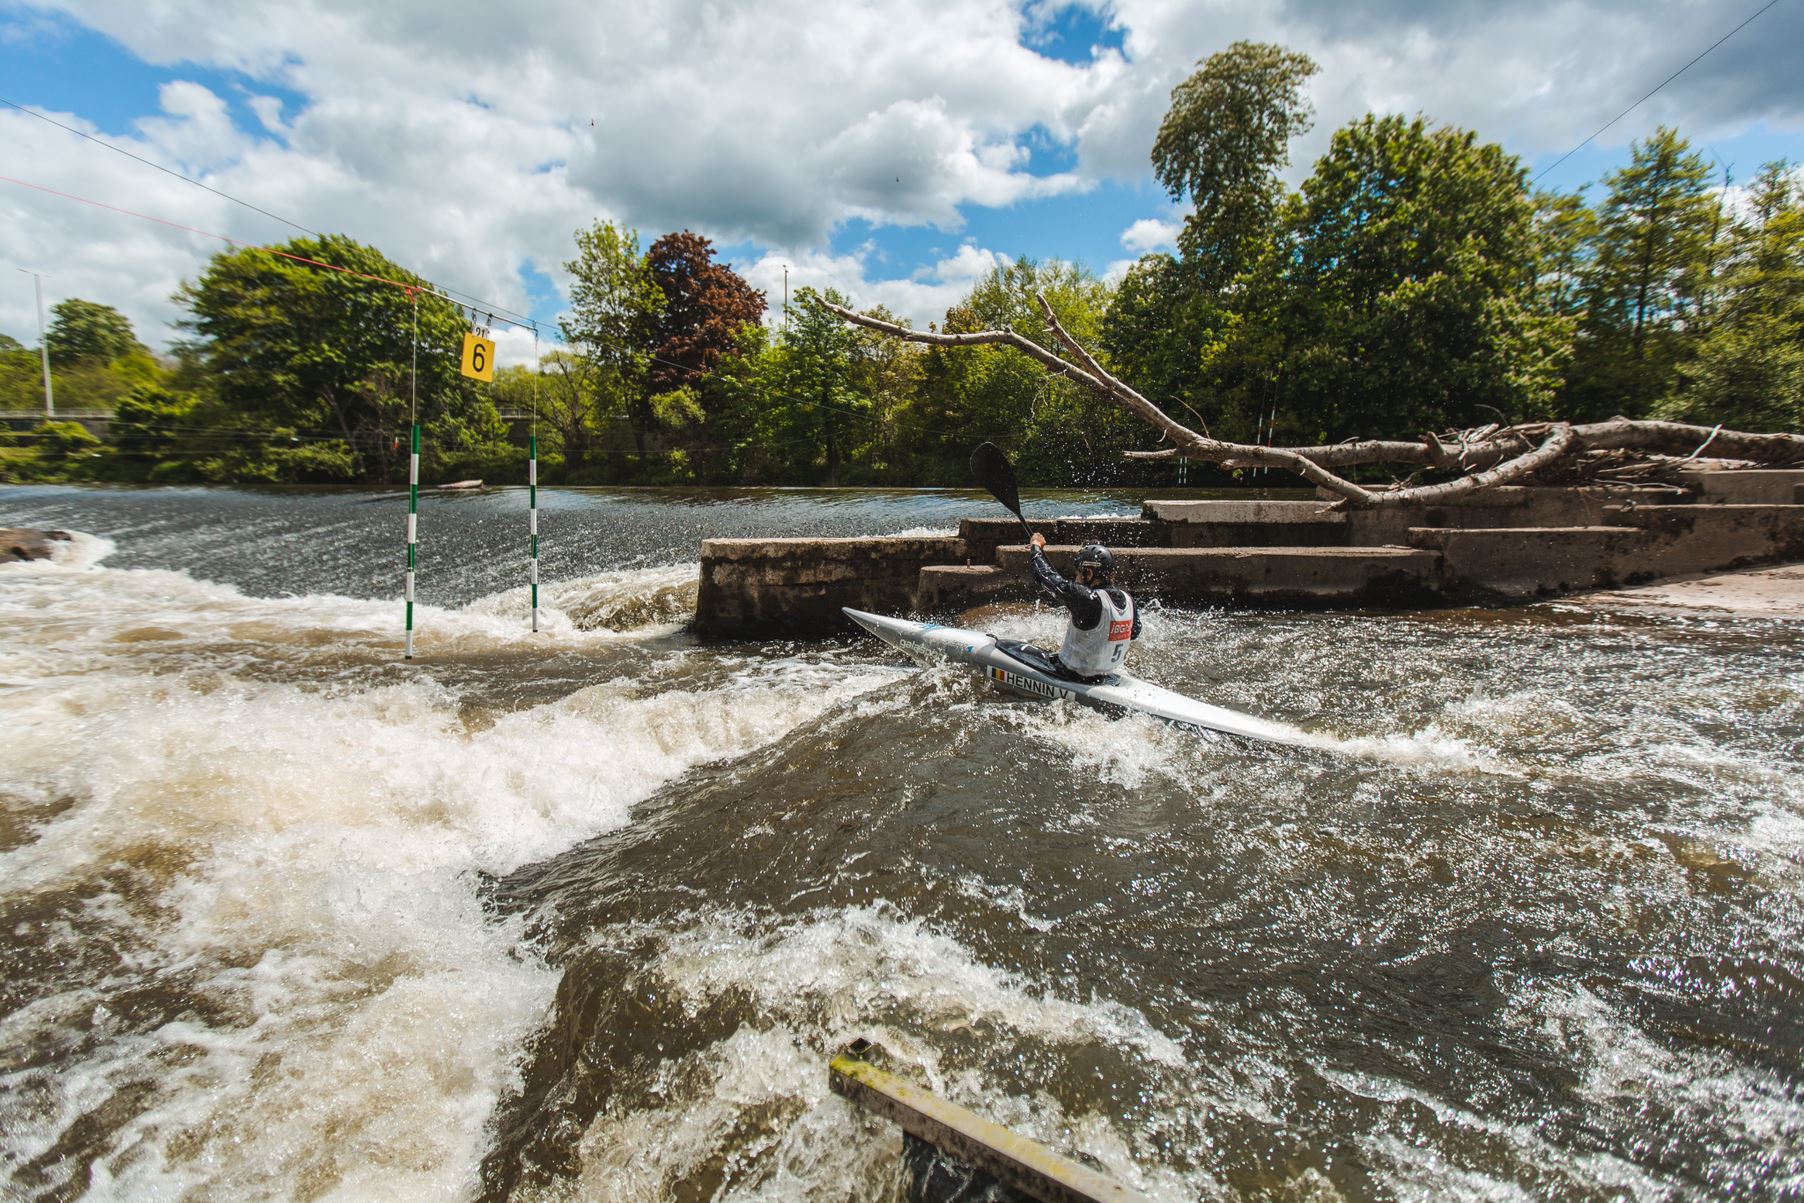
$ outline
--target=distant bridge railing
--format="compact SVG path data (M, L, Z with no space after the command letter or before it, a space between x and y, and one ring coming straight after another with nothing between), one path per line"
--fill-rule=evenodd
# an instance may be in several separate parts
M97 438L105 438L115 415L109 410L58 410L47 420L42 408L28 410L0 411L0 427L14 431L30 431L43 424L46 420L77 423Z

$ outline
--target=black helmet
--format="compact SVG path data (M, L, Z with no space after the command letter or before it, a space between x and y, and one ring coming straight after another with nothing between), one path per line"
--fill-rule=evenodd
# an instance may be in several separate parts
M1101 579L1106 581L1112 579L1114 563L1111 553L1103 546L1096 544L1089 544L1079 548L1074 560L1074 567L1079 570L1090 568Z

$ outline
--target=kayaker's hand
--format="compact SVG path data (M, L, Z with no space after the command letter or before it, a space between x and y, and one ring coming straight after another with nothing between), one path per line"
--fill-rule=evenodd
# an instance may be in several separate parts
M1033 547L1043 549L1046 545L1046 540L1044 535L1039 532L1033 532L1029 541Z

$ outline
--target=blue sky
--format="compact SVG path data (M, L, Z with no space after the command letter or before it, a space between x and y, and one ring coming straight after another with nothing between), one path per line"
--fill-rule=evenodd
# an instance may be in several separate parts
M102 0L0 4L0 94L313 229L347 232L443 284L554 322L573 230L601 217L637 227L648 241L671 228L698 228L779 305L785 263L791 288L831 286L923 321L937 317L987 268L1011 256L1079 259L1100 273L1117 271L1172 230L1180 214L1151 178L1147 154L1174 83L1238 36L1281 42L1316 57L1316 128L1296 144L1291 179L1300 179L1337 125L1368 110L1416 112L1471 127L1517 154L1537 173L1761 5L1730 8L1687 0L1462 6L1375 2L1199 5L1172 0L1079 3L942 0L916 7L782 0L747 16L688 1L656 6L552 0L523 22L459 3L400 0L372 9L340 0L299 0L268 11L210 0L166 0L151 10ZM1574 188L1624 164L1628 142L1666 121L1745 182L1768 159L1804 160L1804 89L1791 54L1804 40L1804 5L1784 0L1543 181ZM48 300L74 294L117 305L157 344L178 314L168 295L221 244L0 183L10 265L46 270ZM0 173L252 242L281 242L296 231L22 114L0 108ZM0 287L0 331L36 340L29 280Z

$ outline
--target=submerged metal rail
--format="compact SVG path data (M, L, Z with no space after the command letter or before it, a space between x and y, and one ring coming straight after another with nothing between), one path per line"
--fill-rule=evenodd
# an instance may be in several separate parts
M934 1147L942 1154L972 1167L1013 1191L1043 1203L1145 1203L1145 1196L1087 1167L871 1064L864 1055L875 1046L860 1038L830 1062L829 1089L869 1112L897 1123L907 1135Z

